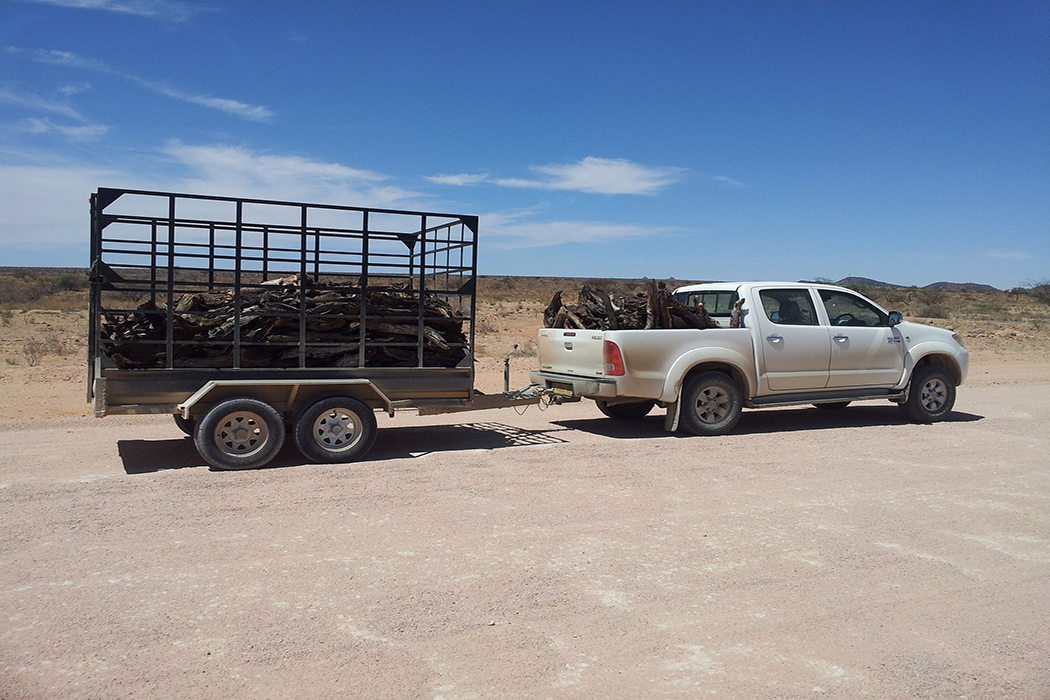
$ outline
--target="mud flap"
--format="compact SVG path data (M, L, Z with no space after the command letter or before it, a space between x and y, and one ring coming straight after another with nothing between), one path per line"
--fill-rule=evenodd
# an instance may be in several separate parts
M668 404L664 422L664 429L668 432L676 432L678 428L680 415L680 401L676 401Z

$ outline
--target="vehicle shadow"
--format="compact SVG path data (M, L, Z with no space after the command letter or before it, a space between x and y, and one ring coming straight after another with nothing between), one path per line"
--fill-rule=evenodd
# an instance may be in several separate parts
M732 434L760 434L823 430L850 427L860 428L911 424L895 406L852 406L841 410L820 410L813 407L806 409L777 409L745 410ZM556 425L569 429L617 439L637 439L663 437L693 437L683 430L673 434L665 432L663 428L664 416L657 412L643 419L620 421L597 416L592 419L580 419L551 422ZM950 414L943 422L970 422L982 420L985 416L956 411Z
M530 430L495 422L475 422L461 424L426 426L384 427L378 431L376 443L362 461L371 462L420 457L435 453L481 450L494 450L526 446L560 444L568 442L555 434L570 428ZM200 456L190 437L150 440L118 440L118 452L126 474L143 474L170 470L208 466ZM311 464L299 453L290 434L277 456L262 469L304 466Z

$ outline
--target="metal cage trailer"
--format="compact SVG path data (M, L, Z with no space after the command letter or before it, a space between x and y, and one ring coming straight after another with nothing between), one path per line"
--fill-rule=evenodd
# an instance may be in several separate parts
M121 189L101 188L91 196L91 276L88 396L98 417L114 414L171 414L209 464L222 470L262 467L279 452L289 431L303 456L313 462L346 462L363 457L376 439L375 411L410 409L436 413L534 404L543 397L530 390L486 396L474 390L474 346L476 309L478 220L476 216Z

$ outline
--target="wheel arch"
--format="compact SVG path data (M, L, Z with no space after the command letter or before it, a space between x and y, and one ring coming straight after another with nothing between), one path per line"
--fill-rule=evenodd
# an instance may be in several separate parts
M752 385L751 380L746 372L736 365L725 361L705 360L692 365L684 372L676 384L674 391L675 401L680 395L682 389L691 377L704 372L713 371L728 375L739 386L745 400L752 395Z
M253 398L267 403L283 414L293 416L305 407L330 396L347 396L361 401L374 410L382 410L393 413L393 402L368 379L353 379L343 381L281 380L277 381L225 380L210 381L185 401L176 407L177 413L185 418L197 418L215 405L230 398Z
M962 384L963 380L962 370L958 362L951 356L943 353L931 352L921 357L916 361L911 374L927 366L936 366L945 370L951 377L956 385Z

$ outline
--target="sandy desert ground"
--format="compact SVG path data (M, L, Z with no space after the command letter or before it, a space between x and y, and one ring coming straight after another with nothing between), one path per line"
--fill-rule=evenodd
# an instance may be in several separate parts
M379 438L367 463L312 467L287 447L271 469L243 472L211 472L168 417L91 418L83 383L82 312L14 314L0 330L0 355L13 357L21 339L46 330L58 345L35 366L7 361L0 374L0 698L198 697L203 698L679 698L1050 698L1050 345L1045 334L970 328L972 367L951 420L930 426L909 425L886 403L859 404L837 414L803 408L746 412L737 434L705 439L664 434L659 414L631 423L608 421L590 404L429 417L381 417ZM512 384L523 384L536 311L527 305L489 309L478 386L495 391L503 385L499 358L519 343Z

